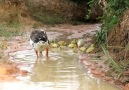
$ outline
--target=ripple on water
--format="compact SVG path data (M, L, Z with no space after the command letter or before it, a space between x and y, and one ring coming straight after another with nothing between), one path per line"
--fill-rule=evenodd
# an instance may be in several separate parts
M15 62L20 63L24 63L29 65L27 66L20 66L20 68L24 70L25 69L29 71L29 73L26 77L18 76L17 78L23 81L21 82L1 83L0 86L1 90L119 90L119 89L99 79L92 77L89 73L85 71L83 67L78 61L78 54L73 52L72 50L64 51L55 50L51 50L49 55L49 59L45 59L47 58L45 57L42 59L38 59L40 60L36 63L34 63L36 59L35 56L36 58L34 51L32 50L28 50L24 51L21 51L10 54L15 58ZM45 55L45 51L43 54ZM19 88L20 87L22 88Z

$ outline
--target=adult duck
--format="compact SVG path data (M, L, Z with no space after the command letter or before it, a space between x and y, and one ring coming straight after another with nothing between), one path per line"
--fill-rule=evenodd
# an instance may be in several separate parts
M43 29L38 29L40 30L35 30L31 32L30 37L30 43L34 49L37 57L37 61L40 53L42 56L42 52L45 50L46 50L46 57L48 57L48 53L49 43L48 37L46 33Z

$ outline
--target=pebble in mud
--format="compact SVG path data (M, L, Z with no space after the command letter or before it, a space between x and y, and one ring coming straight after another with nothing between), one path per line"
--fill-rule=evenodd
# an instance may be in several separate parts
M83 63L87 66L91 66L92 64L91 63L87 61L83 61Z
M27 76L28 72L27 70L21 70L20 73L21 71L21 76Z
M86 60L87 58L87 56L85 55L80 55L79 58L80 61Z

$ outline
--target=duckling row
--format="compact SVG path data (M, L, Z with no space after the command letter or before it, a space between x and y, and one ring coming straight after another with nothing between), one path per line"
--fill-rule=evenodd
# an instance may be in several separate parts
M94 44L88 45L87 47L85 40L83 39L74 39L69 43L68 43L64 41L57 41L59 42L54 41L50 41L50 47L53 48L57 48L64 49L68 48L77 49L77 47L79 51L80 50L82 52L91 53L94 49Z

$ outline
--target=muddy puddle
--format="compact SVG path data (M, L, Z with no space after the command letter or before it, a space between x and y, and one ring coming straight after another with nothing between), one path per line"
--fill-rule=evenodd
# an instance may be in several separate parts
M0 90L120 90L120 89L102 80L92 76L89 72L87 68L83 66L81 62L80 63L78 58L80 54L81 53L75 52L75 51L71 49L61 50L58 48L51 48L49 53L49 57L48 60L45 56L45 52L43 52L43 58L39 58L38 62L36 63L35 64L36 58L36 56L33 49L19 51L10 53L10 57L12 57L14 62L17 63L17 64L21 71L24 70L28 72L27 75L23 75L19 74L14 76L21 81L15 82L0 82ZM76 31L79 29L75 27L75 30L72 31L72 30L65 28L64 32L60 32L57 30L56 32L52 30L48 31L48 35L50 40L54 39L54 40L58 38L58 39L70 41L68 40L70 39L83 37L87 34L92 36L98 29L98 25L93 25L95 26L90 26L89 30L85 30L85 29L86 28L78 27L84 29L80 32L81 31Z
M35 63L36 58L34 51L32 50L19 51L17 52L9 54L14 57L16 62L21 70L27 70L29 73L25 76L17 75L16 78L22 81L18 82L10 82L12 83L6 82L0 84L0 89L3 90L73 90L71 89L76 90L119 90L119 89L101 80L96 78L89 74L86 68L79 62L78 58L79 54L74 52L73 50L67 50L51 49L49 54L49 58L47 60L45 56L42 59L41 57L37 63ZM43 54L45 55L45 51Z

